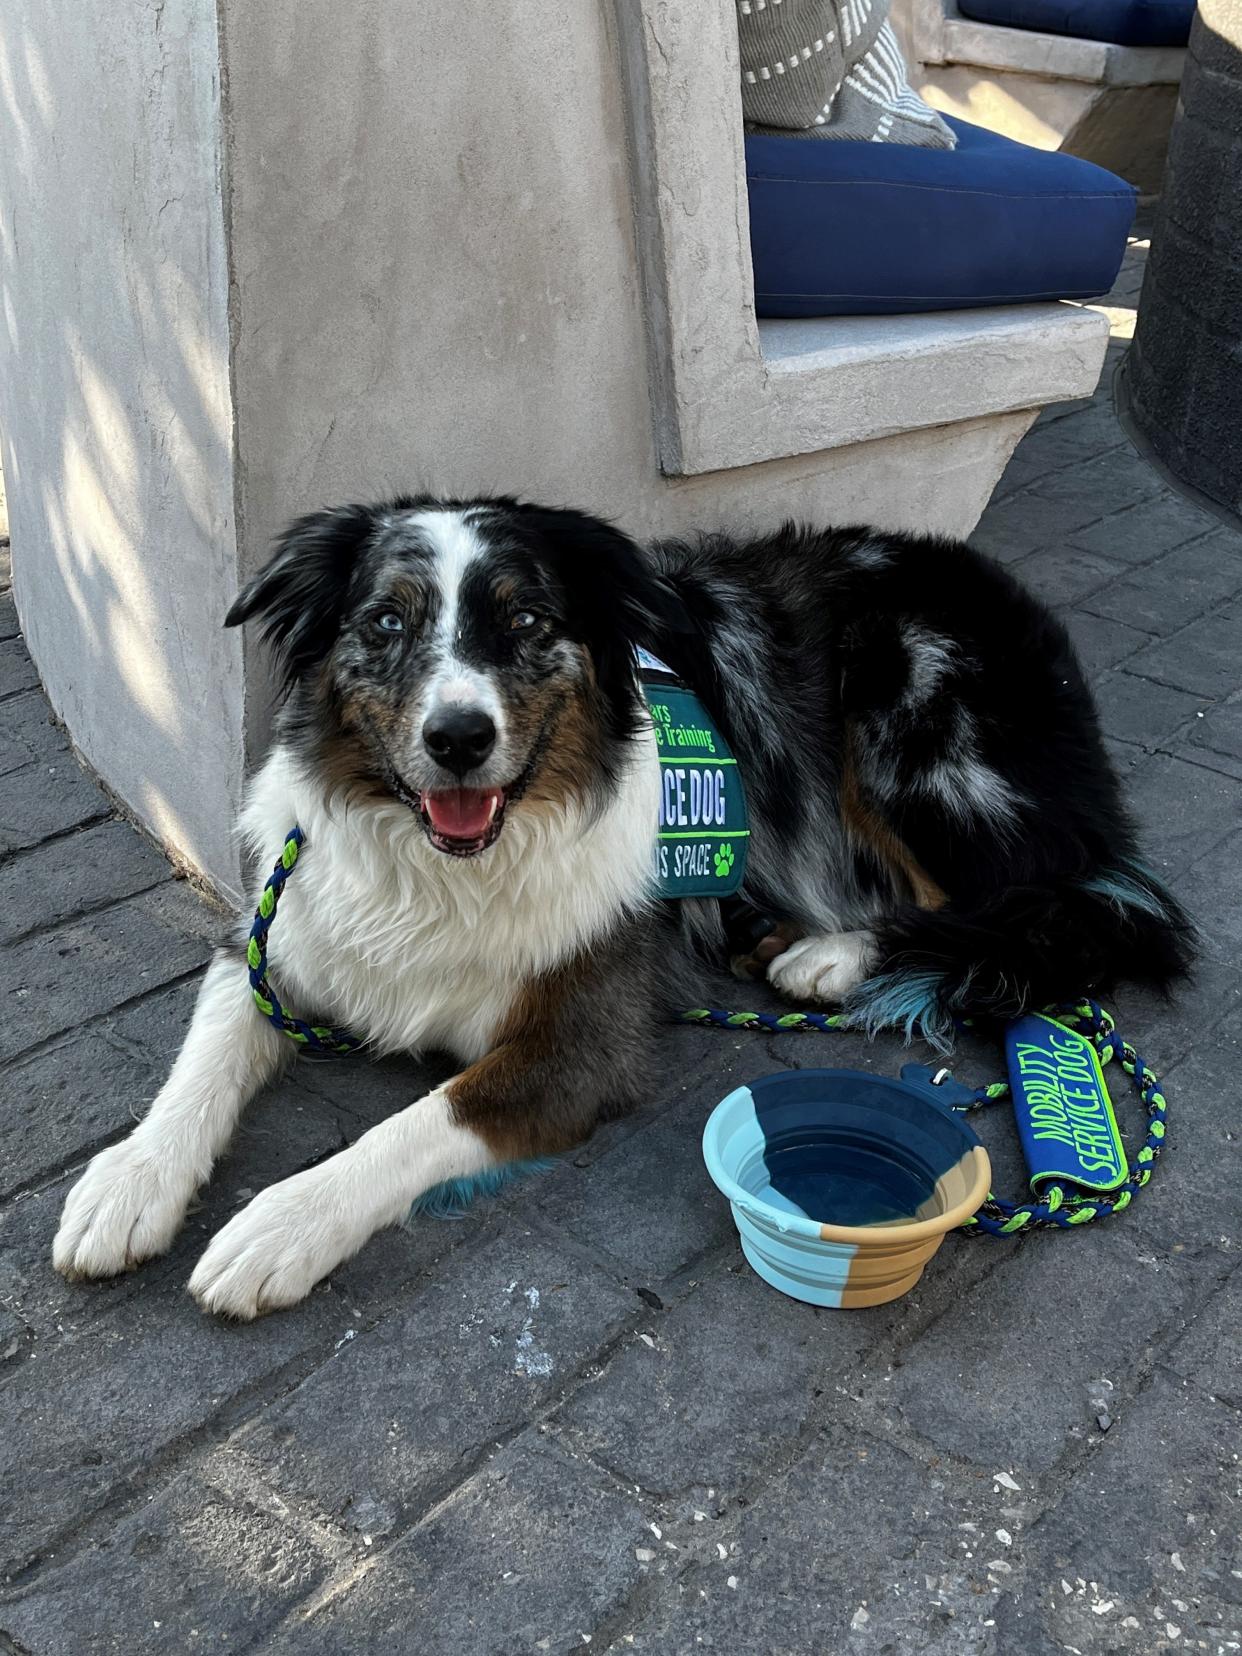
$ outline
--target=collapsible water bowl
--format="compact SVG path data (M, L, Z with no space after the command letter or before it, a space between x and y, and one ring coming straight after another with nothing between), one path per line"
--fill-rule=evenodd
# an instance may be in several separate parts
M824 1069L776 1073L734 1090L715 1108L704 1130L703 1151L710 1177L730 1202L745 1256L760 1277L789 1296L819 1306L862 1307L893 1301L913 1287L946 1234L976 1212L989 1193L990 1167L986 1152L970 1128L937 1100L931 1081L896 1080L855 1071Z

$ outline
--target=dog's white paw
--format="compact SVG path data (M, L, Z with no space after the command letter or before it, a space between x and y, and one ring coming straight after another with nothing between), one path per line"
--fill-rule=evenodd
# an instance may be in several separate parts
M875 960L874 938L869 931L857 931L808 937L794 943L771 962L768 972L769 981L783 994L795 1000L837 1003L870 974Z
M159 1157L131 1138L96 1155L68 1195L53 1246L53 1266L70 1279L112 1277L166 1251L180 1228L196 1185L166 1157Z
M330 1191L338 1158L290 1178L261 1193L214 1238L190 1278L189 1289L205 1311L244 1321L300 1302L315 1284L360 1247L371 1231L359 1225L360 1214L350 1216L338 1193Z

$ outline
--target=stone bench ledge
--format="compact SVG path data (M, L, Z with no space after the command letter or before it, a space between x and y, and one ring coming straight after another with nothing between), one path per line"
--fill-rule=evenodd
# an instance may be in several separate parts
M939 62L1115 87L1179 84L1186 56L1184 47L1134 47L998 26L946 13L941 34Z

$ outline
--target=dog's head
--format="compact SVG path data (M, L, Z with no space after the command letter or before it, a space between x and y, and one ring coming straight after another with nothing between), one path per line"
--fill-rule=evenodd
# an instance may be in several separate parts
M392 795L418 814L433 847L460 858L477 855L497 841L509 812L587 804L614 779L625 747L646 717L634 675L633 650L639 643L657 649L665 626L678 624L676 599L632 541L608 524L585 514L502 499L454 503L417 497L379 506L349 506L303 518L288 529L268 566L238 595L225 620L231 626L257 616L276 650L289 694L281 732L333 787Z

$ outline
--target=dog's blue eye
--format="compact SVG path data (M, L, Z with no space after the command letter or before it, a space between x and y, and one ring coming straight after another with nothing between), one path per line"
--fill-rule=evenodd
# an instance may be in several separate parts
M510 619L509 630L514 632L527 630L535 626L538 618L534 613L528 610L522 610L515 613Z
M404 623L400 615L394 612L384 612L376 617L375 624L379 630L389 633L400 633L404 631Z

